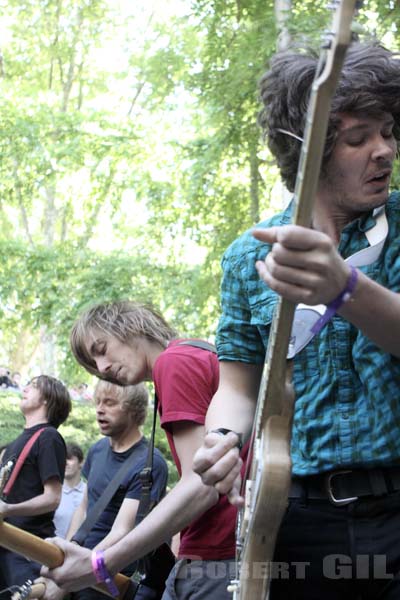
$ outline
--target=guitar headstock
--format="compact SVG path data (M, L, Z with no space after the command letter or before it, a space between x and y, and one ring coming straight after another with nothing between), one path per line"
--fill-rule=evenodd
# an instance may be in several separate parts
M296 209L293 222L298 225L310 227L313 200L307 202L306 198L314 199L316 193L326 135L328 126L330 107L340 76L346 51L352 40L352 24L357 5L357 0L335 0L331 8L335 9L331 30L326 33L322 46L322 50L312 86L306 121L306 124L297 175L294 196Z
M28 580L14 592L11 597L11 600L23 600L28 599L32 589L33 583L31 580Z
M0 469L0 497L1 497L3 490L12 471L14 464L13 460L9 460L8 462L3 465Z
M330 9L334 11L332 26L330 31L326 32L322 47L325 52L325 65L320 77L324 79L328 78L338 62L338 57L341 64L340 57L344 55L345 51L352 41L352 29L353 19L357 9L361 6L362 2L358 0L333 0L329 6Z
M331 0L328 8L334 12L332 27L332 32L336 37L338 44L343 44L348 45L351 40L351 34L352 30L351 26L354 14L361 8L363 2L359 0Z

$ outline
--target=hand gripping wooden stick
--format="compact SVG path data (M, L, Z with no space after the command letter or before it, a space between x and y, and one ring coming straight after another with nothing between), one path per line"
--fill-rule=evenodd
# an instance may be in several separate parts
M31 560L33 560L50 568L55 568L62 565L64 561L64 555L61 549L54 544L45 541L38 537L0 520L0 546L22 555ZM131 586L131 580L123 574L117 574L114 579L119 592L119 600L127 600ZM109 596L111 596L105 584L95 584L94 588Z

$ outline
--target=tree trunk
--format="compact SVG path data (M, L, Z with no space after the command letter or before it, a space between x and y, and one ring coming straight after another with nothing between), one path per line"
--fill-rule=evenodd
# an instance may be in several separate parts
M257 154L258 148L258 138L257 134L253 134L249 149L250 175L250 196L251 200L250 211L252 223L256 223L260 220L259 199L259 184L260 180L259 167L259 159Z
M48 330L47 326L43 326L41 329L40 335L42 350L40 357L41 365L40 363L41 372L44 374L54 376L57 372L57 363L56 358L55 345L54 334Z
M275 0L275 9L276 27L279 32L277 43L277 50L283 50L287 48L291 42L291 38L286 24L287 22L289 12L290 13L292 6L291 0Z
M291 39L287 26L288 16L292 7L292 0L275 0L275 9L276 27L279 33L277 40L277 50L280 51L285 50L290 45ZM285 208L288 202L288 198L291 196L282 181L281 183L281 202L282 208Z

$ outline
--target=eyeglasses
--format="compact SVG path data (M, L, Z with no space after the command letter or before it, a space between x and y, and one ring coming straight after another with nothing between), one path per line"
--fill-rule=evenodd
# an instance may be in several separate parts
M300 137L292 132L289 131L281 128L276 128L276 132L277 131L298 140L298 141L302 142L304 141L303 138Z

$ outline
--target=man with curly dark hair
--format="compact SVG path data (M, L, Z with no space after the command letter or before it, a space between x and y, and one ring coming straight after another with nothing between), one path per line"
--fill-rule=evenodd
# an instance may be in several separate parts
M400 136L400 57L376 43L356 44L349 47L332 106L311 229L290 225L293 206L237 239L223 257L222 312L217 335L217 347L220 363L220 386L211 403L205 427L232 430L223 438L210 432L195 458L195 470L221 493L228 493L232 503L241 504L236 431L248 437L252 424L265 353L278 294L295 303L328 306L314 336L294 355L293 381L296 398L291 442L292 478L288 509L280 529L274 559L281 567L280 576L272 580L271 600L389 599L400 596L400 508L400 342L400 192L388 192ZM314 53L289 50L276 55L261 82L263 106L259 119L289 191L294 188L310 92L318 61Z

